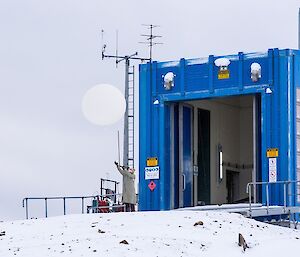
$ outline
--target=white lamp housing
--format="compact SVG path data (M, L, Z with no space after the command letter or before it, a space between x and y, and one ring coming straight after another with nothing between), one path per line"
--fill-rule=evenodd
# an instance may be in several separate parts
M164 78L164 88L167 90L171 90L172 88L173 86L174 88L174 82L175 74L172 72L168 72L168 74L167 72L163 78Z
M253 82L257 82L261 77L261 65L258 63L252 63L251 66L251 79Z
M227 58L219 58L217 59L216 59L214 63L215 63L216 66L219 67L219 71L227 71L228 69L229 64L230 66L230 60Z
M228 67L230 64L230 60L227 58L219 58L214 61L214 62L217 67Z

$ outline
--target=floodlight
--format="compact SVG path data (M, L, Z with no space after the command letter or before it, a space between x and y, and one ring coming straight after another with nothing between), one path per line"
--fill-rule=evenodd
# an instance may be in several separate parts
M164 88L167 90L171 90L174 86L174 82L175 74L173 72L169 72L167 73L163 76L164 80Z

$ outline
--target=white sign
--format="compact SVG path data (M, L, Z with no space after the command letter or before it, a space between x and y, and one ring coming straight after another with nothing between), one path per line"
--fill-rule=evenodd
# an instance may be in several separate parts
M159 166L156 166L152 167L145 167L145 180L158 179L159 179Z
M271 158L267 159L269 160L269 182L276 182L277 180L277 158Z

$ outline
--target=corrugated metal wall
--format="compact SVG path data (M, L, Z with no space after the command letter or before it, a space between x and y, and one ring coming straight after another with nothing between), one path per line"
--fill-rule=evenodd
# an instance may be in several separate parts
M296 141L297 147L297 176L296 178L299 182L300 178L300 88L297 88L296 91L296 127L297 127L296 131L297 143ZM300 184L298 184L297 189L297 201L300 202Z

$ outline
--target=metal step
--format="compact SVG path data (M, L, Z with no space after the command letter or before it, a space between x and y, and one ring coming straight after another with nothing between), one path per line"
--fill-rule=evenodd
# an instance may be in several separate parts
M135 76L134 66L129 66L127 72L127 85L126 102L127 106L124 124L124 138L125 136L124 145L126 141L127 161L128 162L123 164L126 166L126 165L134 167L134 133L135 132L134 125L135 127L134 118L134 106L135 84L134 82Z

